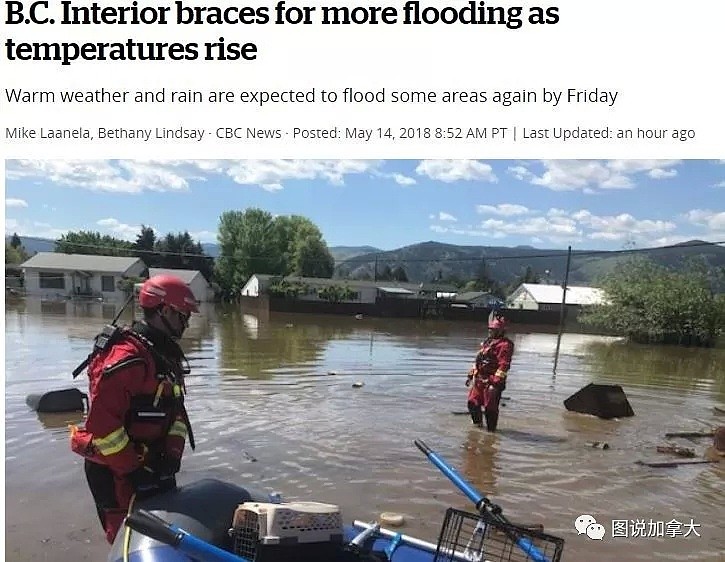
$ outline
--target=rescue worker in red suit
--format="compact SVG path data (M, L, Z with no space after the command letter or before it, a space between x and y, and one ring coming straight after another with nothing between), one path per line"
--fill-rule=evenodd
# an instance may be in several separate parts
M185 391L183 377L188 371L186 359L177 342L187 328L191 313L198 313L196 300L187 285L176 276L160 275L146 280L139 291L139 303L143 311L143 320L136 322L129 328L116 328L110 340L100 347L97 340L88 367L90 407L84 428L71 427L71 449L85 458L85 473L108 543L113 542L134 497L139 499L176 487L175 474L179 471L187 435L193 449L193 437L183 401Z
M476 356L475 363L469 372L466 384L470 389L468 395L468 408L473 424L483 428L483 417L485 416L487 430L493 432L497 428L501 395L506 385L506 377L510 367L514 350L514 343L505 336L505 319L500 316L492 316L488 322L489 336L481 345L480 350Z

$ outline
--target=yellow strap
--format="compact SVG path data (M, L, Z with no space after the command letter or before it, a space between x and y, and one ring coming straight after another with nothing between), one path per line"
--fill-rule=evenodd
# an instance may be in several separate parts
M129 552L131 532L131 528L126 525L125 528L125 532L123 548L123 562L129 562ZM128 510L126 515L131 515L136 496L134 492L131 498Z
M92 438L92 443L102 455L109 456L120 452L130 443L129 438L124 427L121 427L102 438L96 437Z
M496 371L495 376L497 376L501 378L501 379L505 379L507 376L507 372L500 369Z
M163 392L164 383L163 381L158 384L153 403L153 406L156 407L158 406L158 403Z

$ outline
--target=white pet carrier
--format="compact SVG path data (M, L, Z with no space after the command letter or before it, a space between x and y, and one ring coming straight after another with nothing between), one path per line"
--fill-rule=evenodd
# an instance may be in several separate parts
M342 545L343 535L342 515L338 506L316 502L270 503L245 502L239 505L235 511L230 534L233 540L234 553L254 562L274 562L314 560L333 560Z

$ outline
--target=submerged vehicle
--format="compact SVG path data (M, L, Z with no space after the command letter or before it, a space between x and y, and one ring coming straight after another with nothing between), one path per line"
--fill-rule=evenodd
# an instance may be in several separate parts
M203 480L139 502L127 517L124 528L118 533L108 558L109 562L451 562L560 562L564 544L562 539L509 522L503 515L501 508L477 491L422 441L416 439L415 444L474 504L476 513L450 508L446 511L437 545L383 528L376 522L368 523L357 521L345 526L339 508L334 505L315 502L285 503L276 495L212 479Z

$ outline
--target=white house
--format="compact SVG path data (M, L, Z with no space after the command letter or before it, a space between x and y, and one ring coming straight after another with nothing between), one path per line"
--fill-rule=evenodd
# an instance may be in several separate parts
M560 310L562 302L563 292L562 286L554 285L523 283L506 299L508 308L535 310ZM566 294L566 305L579 307L589 305L602 304L606 301L604 291L598 288L578 286L568 286Z
M125 295L118 287L118 282L122 279L147 276L148 272L147 267L141 259L132 257L120 257L49 252L39 252L20 266L24 272L26 295L50 299L68 298L73 296L102 298L106 300L123 299Z
M175 269L153 268L149 268L149 276L152 277L158 275L174 275L182 279L191 290L198 302L206 302L213 301L214 297L214 291L209 283L200 271L196 270Z

